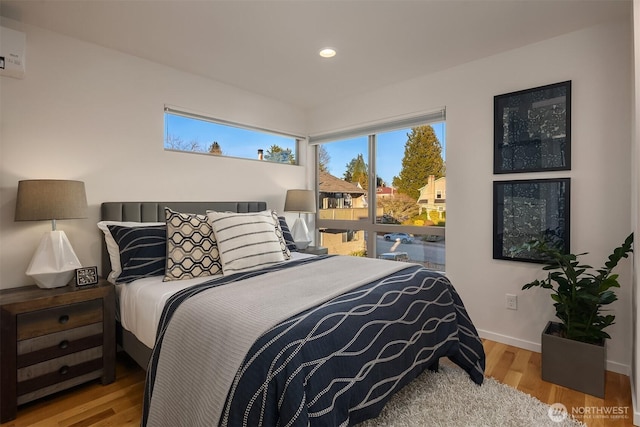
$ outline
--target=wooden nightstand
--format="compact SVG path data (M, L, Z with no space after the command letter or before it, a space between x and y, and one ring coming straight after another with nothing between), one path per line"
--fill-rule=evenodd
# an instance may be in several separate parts
M312 246L308 246L308 247L302 250L298 250L299 252L307 254L319 255L323 255L328 254L328 249L325 247Z
M73 286L51 289L43 289L33 286L9 289L0 291L0 423L14 419L19 405L97 378L105 384L115 381L115 291L113 285L101 279L98 285L77 288Z

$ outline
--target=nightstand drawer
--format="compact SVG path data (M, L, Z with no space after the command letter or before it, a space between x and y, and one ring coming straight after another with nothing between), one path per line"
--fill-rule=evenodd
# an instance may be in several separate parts
M96 299L79 303L66 305L20 314L17 317L17 338L19 341L48 334L66 330L93 323L101 322L103 320L102 305L102 299Z
M65 382L72 380L77 377L93 374L94 378L102 376L103 360L102 362L103 352L102 346L99 346L75 353L33 365L28 366L17 370L17 389L18 403L22 403L33 399L39 394L45 394L51 386L55 386L59 389L65 389Z
M103 324L100 322L77 328L25 340L17 342L17 368L20 368L80 351L93 347L101 346L103 342Z

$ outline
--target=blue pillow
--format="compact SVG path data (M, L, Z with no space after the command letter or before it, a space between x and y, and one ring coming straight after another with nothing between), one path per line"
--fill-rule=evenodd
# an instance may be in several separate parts
M280 216L278 218L280 226L287 248L291 251L298 251L298 250L292 235L284 217Z
M166 257L166 225L143 227L127 227L112 225L108 225L109 230L119 248L122 272L116 279L116 283L129 283L137 279L147 277L164 275L165 271Z

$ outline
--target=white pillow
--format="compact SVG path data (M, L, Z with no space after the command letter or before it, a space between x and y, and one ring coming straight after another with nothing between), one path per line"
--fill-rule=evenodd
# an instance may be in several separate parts
M133 222L111 221L102 221L97 223L98 228L103 231L105 237L105 241L111 264L111 271L106 279L114 285L118 276L122 273L122 269L120 257L120 250L118 245L108 229L108 225L115 225L125 227L141 227L165 225L165 222Z
M257 213L208 212L207 215L213 229L218 247L224 275L236 272L254 270L285 261L285 257L283 253L280 236L276 233L276 227L270 210Z
M280 221L277 211L273 210L265 210L258 213L266 215L270 214L273 219L275 232L279 239L284 258L285 261L291 259L291 251L289 245L286 240L284 230ZM212 210L207 210L206 213L217 212ZM251 215L256 213L242 213L245 215ZM235 213L230 211L225 211L225 213ZM287 227L287 231L290 235L290 233ZM284 224L286 227L286 221Z

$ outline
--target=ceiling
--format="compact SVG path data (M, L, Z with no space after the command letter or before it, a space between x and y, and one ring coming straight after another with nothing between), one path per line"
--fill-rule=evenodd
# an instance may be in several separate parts
M623 19L631 15L631 0L338 0L231 0L26 0L16 1L0 0L0 15L163 64L307 109L330 103L338 99L442 70L467 62L607 21ZM337 54L333 59L322 59L317 52L325 46L335 47Z

